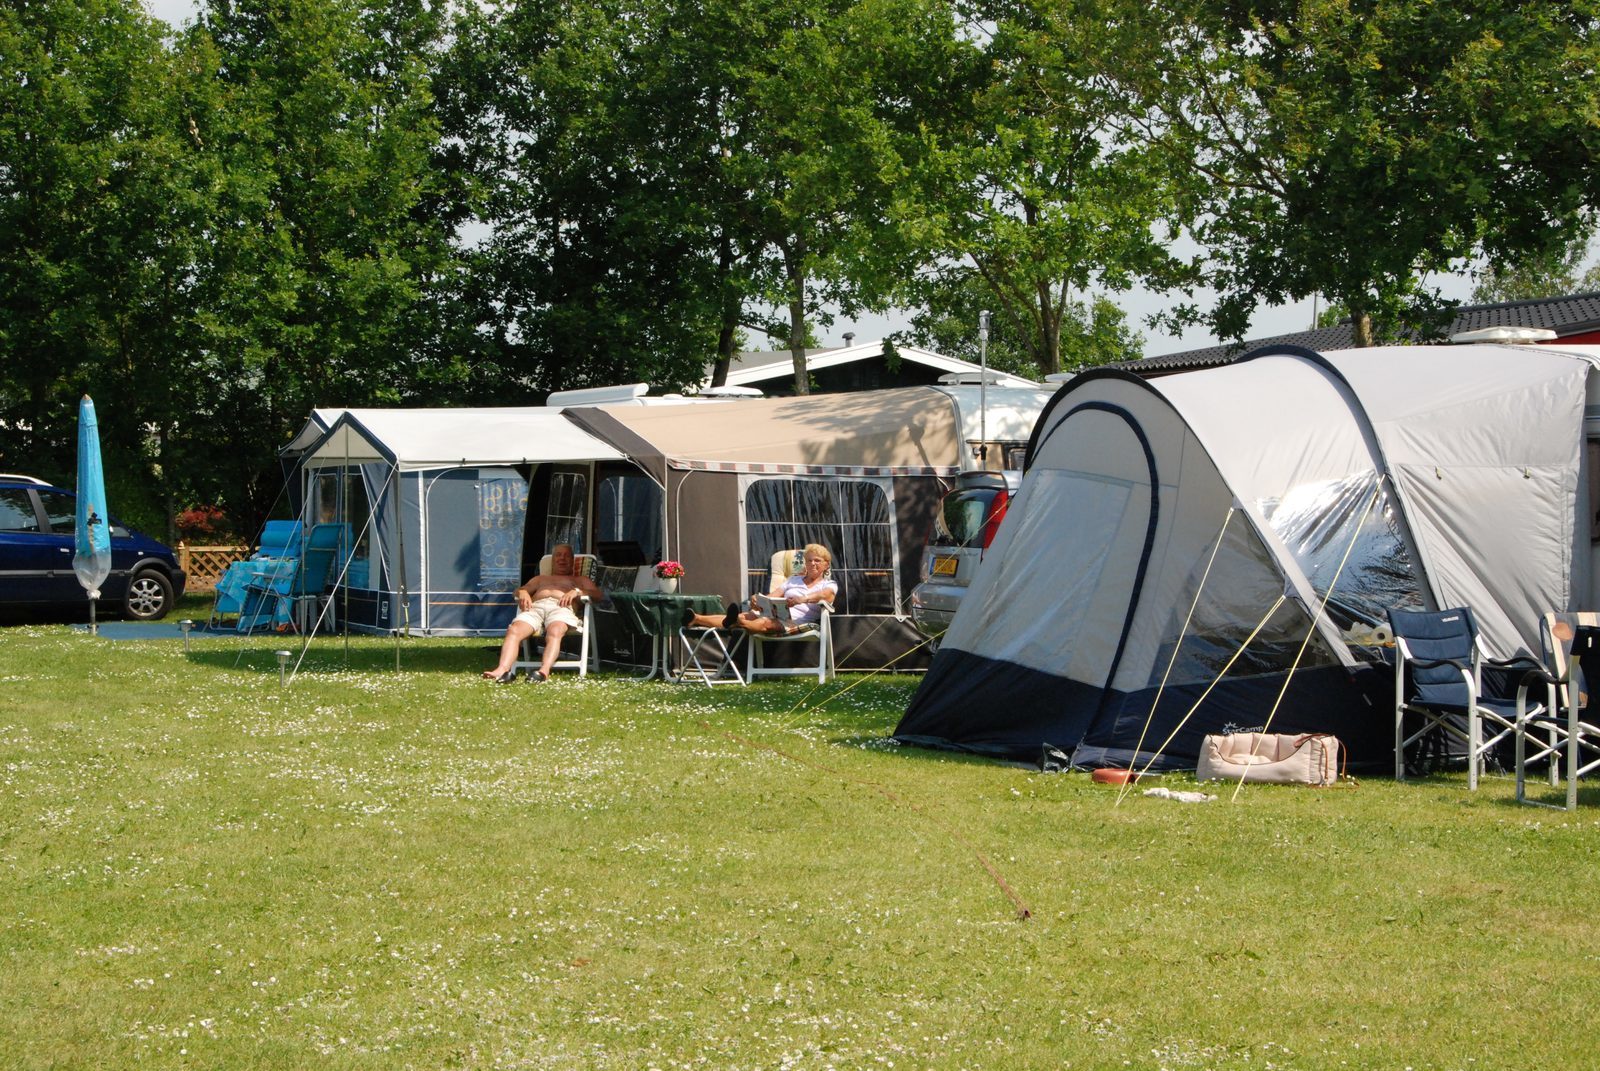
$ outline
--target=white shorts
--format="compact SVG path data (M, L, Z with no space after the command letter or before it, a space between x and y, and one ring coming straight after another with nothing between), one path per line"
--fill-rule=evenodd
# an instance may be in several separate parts
M518 613L513 621L526 623L532 627L534 636L543 635L548 624L554 622L564 623L570 628L581 628L581 620L570 607L562 606L558 598L548 597L534 601L529 609Z

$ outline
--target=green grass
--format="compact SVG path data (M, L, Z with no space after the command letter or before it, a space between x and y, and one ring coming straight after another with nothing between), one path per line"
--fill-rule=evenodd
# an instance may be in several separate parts
M486 641L410 641L396 673L393 641L316 640L299 679L280 690L272 639L112 644L57 625L0 630L0 1065L20 1067L373 1068L1463 1068L1588 1066L1600 932L1591 922L1600 873L1594 788L1575 815L1518 806L1503 778L1470 795L1459 777L1318 791L1262 787L1200 806L1116 794L1081 775L1052 775L887 744L914 678L714 689L562 675L550 686L493 687L475 678L493 659ZM1024 922L978 852L1032 911Z

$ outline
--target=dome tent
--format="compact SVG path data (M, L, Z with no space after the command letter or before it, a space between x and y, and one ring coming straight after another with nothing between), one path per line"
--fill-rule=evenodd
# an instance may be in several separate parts
M1204 733L1248 729L1333 732L1344 740L1357 764L1391 760L1390 671L1378 641L1389 607L1471 605L1492 656L1538 650L1538 615L1594 602L1583 416L1595 358L1578 350L1498 346L1372 348L1320 354L1291 347L1258 350L1232 365L1144 380L1122 372L1090 373L1058 391L1034 431L1022 488L895 735L901 740L1034 759L1044 744L1072 754L1074 765L1193 767Z

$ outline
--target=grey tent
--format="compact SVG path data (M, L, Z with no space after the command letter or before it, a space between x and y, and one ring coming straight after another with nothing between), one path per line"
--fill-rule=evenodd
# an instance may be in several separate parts
M1600 428L1585 425L1586 406L1597 404L1593 355L1533 346L1380 347L1323 354L1291 348L1265 349L1226 366L1144 381L1122 372L1090 373L1062 387L1041 418L1030 445L1024 482L896 736L905 741L1035 758L1044 744L1071 753L1074 765L1193 767L1204 733L1240 729L1332 732L1344 739L1357 763L1391 758L1390 692L1382 631L1389 607L1473 607L1491 655L1537 652L1539 614L1595 605L1593 444Z
M826 544L835 555L834 574L841 584L833 630L841 668L918 667L926 663L905 656L923 644L902 607L917 579L923 550L940 500L955 473L974 466L976 439L985 434L998 461L1008 444L1025 441L1050 394L1040 389L988 388L980 415L978 387L948 386L675 405L568 408L564 415L585 431L626 455L636 468L630 495L566 490L581 487L584 471L556 469L551 502L593 500L593 544L610 563L606 545L639 543L686 566L685 589L739 601L768 585L767 567L774 551L814 541ZM564 531L553 515L546 531ZM582 525L573 541L584 546Z

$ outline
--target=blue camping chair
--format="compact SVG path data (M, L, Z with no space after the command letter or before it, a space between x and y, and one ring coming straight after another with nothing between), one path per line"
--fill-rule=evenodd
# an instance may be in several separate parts
M263 529L257 550L247 559L231 563L219 579L214 592L214 605L206 627L216 629L225 627L230 616L237 631L249 631L274 624L272 617L267 614L261 589L286 583L297 567L301 552L301 523L293 520L267 521Z
M1438 611L1389 610L1389 620L1396 642L1394 723L1396 780L1405 780L1408 755L1414 768L1426 767L1430 757L1449 758L1452 739L1465 744L1469 790L1475 790L1490 751L1515 734L1519 715L1516 700L1483 694L1482 667L1488 665L1507 670L1542 673L1544 668L1530 657L1496 660L1483 658L1477 624L1469 608L1462 607Z
M249 585L248 592L259 596L262 608L270 607L268 621L289 623L302 632L307 630L305 611L307 604L315 608L326 593L330 580L337 576L335 563L349 547L349 525L337 523L326 523L313 526L306 540L302 552L293 569L285 573L277 573Z
M298 558L301 550L302 526L298 520L269 520L264 524L258 549L254 556L258 558Z

